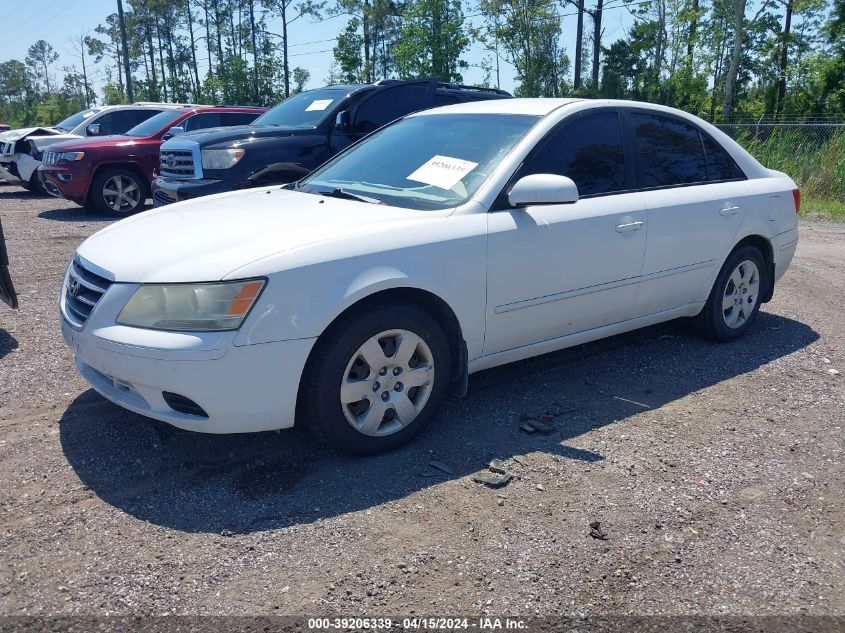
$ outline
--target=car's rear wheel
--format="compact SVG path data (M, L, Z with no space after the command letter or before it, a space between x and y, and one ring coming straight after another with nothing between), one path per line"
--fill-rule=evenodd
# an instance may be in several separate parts
M353 313L334 324L318 342L303 379L300 413L313 431L340 450L361 455L374 454L393 449L413 438L432 420L445 396L449 380L450 356L447 340L437 321L424 311L413 306L386 305Z
M720 271L706 304L695 320L698 330L704 335L715 340L730 341L742 336L756 317L761 304L761 293L765 287L765 275L768 274L763 256L756 247L747 245L734 250L728 258Z
M98 173L91 186L90 199L95 210L103 214L128 215L140 210L143 206L147 197L147 184L144 178L132 170L121 168L109 168Z

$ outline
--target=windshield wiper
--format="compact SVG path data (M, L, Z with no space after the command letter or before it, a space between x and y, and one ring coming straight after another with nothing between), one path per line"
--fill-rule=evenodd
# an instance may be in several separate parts
M376 198L350 192L341 188L336 188L326 192L316 192L321 195L331 197L354 200L374 204L384 204L381 200Z

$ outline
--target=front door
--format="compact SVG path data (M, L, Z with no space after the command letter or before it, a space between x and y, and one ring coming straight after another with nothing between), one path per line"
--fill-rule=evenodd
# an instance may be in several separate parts
M618 114L611 110L568 119L542 142L510 182L534 173L550 173L568 176L577 184L581 198L574 204L533 206L522 209L492 210L488 222L488 301L484 355L491 354L626 320L630 315L643 262L647 232L646 215L641 196L636 192L625 192L631 188L632 173L627 169Z

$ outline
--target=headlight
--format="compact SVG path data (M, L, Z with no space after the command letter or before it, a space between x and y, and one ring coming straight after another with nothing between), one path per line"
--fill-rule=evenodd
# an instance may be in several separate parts
M191 284L153 284L143 285L137 289L118 316L117 324L152 329L186 331L210 331L235 330L239 327L260 294L265 282L260 280Z
M68 161L76 161L81 160L84 156L84 152L65 152L59 154L58 159L59 161L63 160Z
M203 169L227 169L233 167L245 154L245 149L221 149L219 150L201 150L202 162Z

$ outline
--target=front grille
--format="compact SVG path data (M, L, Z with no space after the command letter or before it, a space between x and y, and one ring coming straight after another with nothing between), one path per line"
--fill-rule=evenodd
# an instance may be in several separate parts
M160 150L160 167L159 171L160 175L175 178L189 179L195 177L195 165L193 152L189 150Z
M86 268L80 258L74 257L69 270L64 292L65 317L74 325L80 328L84 325L94 308L113 282L106 278Z
M49 166L56 165L58 162L60 154L58 152L48 151L43 153L43 157L42 164Z
M0 153L5 154L14 154L14 150L15 142L10 142L8 143L0 143Z

